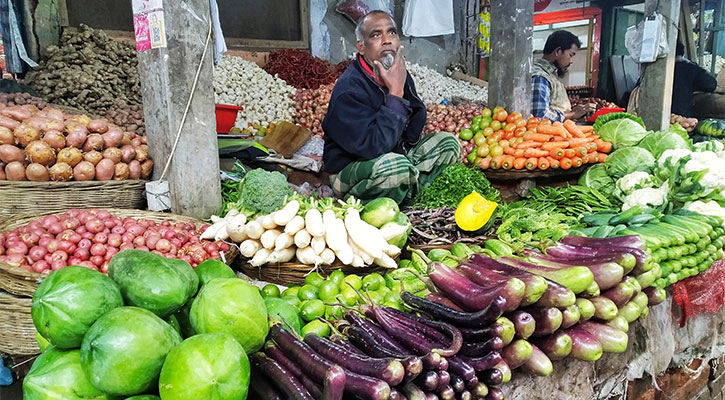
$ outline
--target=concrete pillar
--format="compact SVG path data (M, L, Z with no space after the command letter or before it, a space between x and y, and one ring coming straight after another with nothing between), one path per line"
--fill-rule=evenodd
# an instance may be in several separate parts
M189 96L204 48L210 21L210 5L208 0L176 0L164 2L164 12L167 47L148 50L139 53L139 66L150 155L155 161L154 180L159 178L170 155ZM191 105L176 149L165 177L170 186L172 212L199 218L207 218L221 208L221 202L218 150L217 146L213 83L213 38L209 42Z
M680 0L645 0L645 16L649 15L654 11L662 15L666 22L666 32L669 50L666 58L658 58L655 62L644 65L640 89L639 106L640 114L647 128L651 130L661 130L669 128L672 94L676 43L677 39L677 25L680 15Z
M519 111L525 116L531 113L531 72L533 45L532 46L534 2L530 0L491 0L491 53L489 83L489 105L493 107L499 105L505 107L508 112Z

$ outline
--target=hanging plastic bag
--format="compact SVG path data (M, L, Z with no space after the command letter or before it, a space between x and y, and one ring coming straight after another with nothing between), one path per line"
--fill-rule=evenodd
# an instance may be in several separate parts
M404 35L409 36L422 37L426 37L451 34L455 33L455 29L453 9L453 0L407 0L405 6L402 30Z
M657 58L665 57L669 51L668 43L666 33L666 22L659 14L654 14L651 18L646 18L635 26L630 26L625 33L625 46L633 60L638 63L654 61ZM643 58L643 46L645 46L645 53ZM649 21L650 26L646 28L645 26ZM657 37L652 37L653 33Z
M348 17L353 23L357 23L361 18L371 11L376 10L382 10L392 14L389 2L385 0L339 0L335 9L338 12Z

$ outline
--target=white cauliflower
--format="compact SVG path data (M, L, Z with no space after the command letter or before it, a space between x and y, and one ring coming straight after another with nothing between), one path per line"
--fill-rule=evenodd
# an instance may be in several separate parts
M638 205L642 207L658 207L664 205L667 200L669 189L668 183L666 181L663 186L659 188L644 188L635 190L624 198L622 209L624 211Z
M658 161L659 165L665 164L668 159L673 163L675 163L681 159L693 153L692 151L685 149L668 149L663 152Z
M708 201L704 202L699 200L691 203L687 204L684 208L690 211L696 212L704 215L717 216L725 220L725 208L721 207L716 201Z
M699 183L703 186L704 190L703 194L707 195L716 190L721 190L725 189L725 160L719 158L717 154L711 151L693 153L692 159L685 164L683 169L685 173L707 170L704 176L700 179Z
M646 172L640 171L636 171L631 173L624 176L617 181L616 186L618 191L625 196L628 195L637 188L649 188L653 186L652 178L650 174Z

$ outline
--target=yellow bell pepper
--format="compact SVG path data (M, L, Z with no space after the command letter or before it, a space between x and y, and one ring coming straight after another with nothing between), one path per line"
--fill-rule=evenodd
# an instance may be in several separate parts
M463 230L468 231L475 231L483 227L489 221L498 205L497 203L486 199L477 192L472 192L463 199L458 206L455 213L455 220L458 227Z

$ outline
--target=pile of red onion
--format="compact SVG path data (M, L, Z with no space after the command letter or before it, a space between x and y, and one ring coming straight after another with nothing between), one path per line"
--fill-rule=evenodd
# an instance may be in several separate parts
M220 259L220 252L229 251L229 245L220 241L214 242L200 239L200 235L207 226L197 230L193 223L163 221L160 225L149 219L124 218L113 216L109 211L96 209L80 210L72 209L60 214L50 215L35 220L26 225L0 235L0 262L6 262L37 273L47 273L72 265L79 265L107 273L109 260L120 250L131 249L150 251L168 258L182 259L195 267L200 263L210 258Z
M481 110L480 106L469 103L453 106L455 105L430 104L426 105L427 113L427 118L425 127L423 132L424 134L441 131L450 132L456 134L463 129L468 129L474 116L479 114Z
M314 136L324 136L321 124L326 114L332 91L335 83L334 82L328 85L321 85L318 89L310 90L306 89L298 90L295 96L295 104L296 112L294 118L294 123L311 130Z

